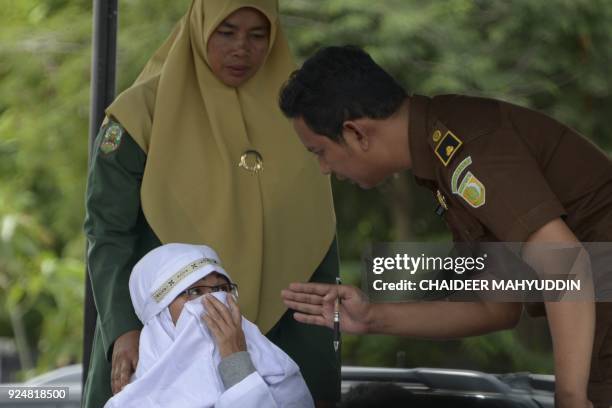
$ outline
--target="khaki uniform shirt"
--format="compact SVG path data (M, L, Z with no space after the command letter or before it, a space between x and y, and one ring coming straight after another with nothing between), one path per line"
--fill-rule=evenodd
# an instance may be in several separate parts
M612 162L603 152L577 132L541 113L497 100L455 95L430 97L412 96L410 103L409 136L414 175L418 183L432 190L441 206L446 208L444 216L455 241L490 241L523 242L533 233L553 219L561 216L580 241L612 241Z
M455 241L472 242L525 242L537 230L552 220L561 217L581 242L601 242L612 241L612 163L604 153L574 130L541 113L497 100L454 95L431 97L413 96L410 101L409 138L414 174L418 183L432 190L438 202ZM609 406L612 401L612 338L609 334L612 326L612 302L596 303L596 324L588 391L589 398L596 407ZM544 315L543 304L528 304L527 311L533 315Z

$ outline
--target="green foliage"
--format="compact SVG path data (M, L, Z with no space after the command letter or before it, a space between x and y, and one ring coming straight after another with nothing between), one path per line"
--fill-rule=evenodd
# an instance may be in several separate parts
M84 241L80 232L84 213L83 206L85 172L87 160L87 132L91 19L88 1L50 1L44 2L23 0L2 5L0 44L0 173L0 222L1 228L0 255L0 335L14 334L24 368L30 368L28 361L37 356L37 370L42 371L79 360L82 352L83 253ZM21 323L25 325L26 331L20 331Z
M35 355L39 371L80 359L83 286L83 202L87 163L87 142L90 84L91 0L0 0L0 225L0 336L19 336L22 353ZM544 110L610 149L612 141L607 119L612 103L609 77L612 4L604 0L566 0L538 1L448 0L431 2L418 0L281 0L282 20L294 53L301 60L323 45L352 43L363 46L411 92L427 94L458 93L492 96ZM347 363L395 366L399 350L403 364L481 368L488 370L551 370L546 330L532 326L529 331L520 329L459 341L436 343L380 336L345 337L344 353ZM402 239L449 239L443 224L433 213L435 203L429 193L416 187L409 177L401 177L374 191L365 192L345 183L334 183L341 255L344 260L358 259L366 242ZM121 0L119 18L118 90L128 86L186 9L191 1ZM359 282L359 264L345 263L343 274L348 282ZM17 332L21 323L27 329L22 337Z
M47 249L52 233L24 214L6 212L0 219L0 291L3 301L0 306L2 320L10 320L13 332L24 368L30 369L29 360L34 356L38 356L37 367L38 371L44 371L81 360L83 285L83 263L68 257L61 258ZM24 332L21 326L26 326Z

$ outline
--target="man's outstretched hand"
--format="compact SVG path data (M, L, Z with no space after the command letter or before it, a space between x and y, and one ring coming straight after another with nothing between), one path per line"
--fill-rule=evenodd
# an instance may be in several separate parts
M340 313L340 328L343 333L362 334L368 333L371 320L371 311L372 307L364 293L357 288L352 286L317 283L291 283L288 288L281 291L281 295L284 303L288 308L295 310L294 317L297 321L304 323L329 327L333 328L333 316L336 297L339 295L341 300Z

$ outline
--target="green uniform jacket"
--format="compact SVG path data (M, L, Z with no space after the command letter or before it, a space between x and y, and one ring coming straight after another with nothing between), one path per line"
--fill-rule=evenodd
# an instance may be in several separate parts
M113 122L102 127L95 141L93 154L89 170L86 204L85 232L88 240L87 264L92 284L94 299L98 315L89 372L84 394L84 407L102 407L111 394L110 376L112 349L115 339L128 331L141 329L142 325L135 313L131 302L128 285L130 272L137 261L149 251L161 244L147 223L140 207L140 187L147 156L124 130L114 146L104 139L106 131Z
M128 284L131 271L136 262L148 252L161 244L144 217L140 202L140 189L146 161L146 154L118 123L111 121L102 127L95 141L92 159L90 164L86 197L86 218L84 227L88 242L87 264L91 280L95 304L98 314L88 375L83 397L83 406L89 408L101 408L112 395L110 384L111 360L114 341L125 332L143 328L131 304ZM286 313L278 324L268 333L268 337L289 354L298 363L315 399L336 400L339 392L338 363L333 354L331 332L323 328L298 324L292 318L290 313ZM338 260L337 247L335 241L311 280L332 283L338 274ZM323 362L313 365L313 361Z

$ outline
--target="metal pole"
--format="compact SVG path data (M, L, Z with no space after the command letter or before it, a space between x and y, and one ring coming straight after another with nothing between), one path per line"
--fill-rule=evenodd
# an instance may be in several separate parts
M104 109L113 101L115 94L116 56L117 42L117 18L118 0L93 0L93 26L91 84L91 96L89 134L89 157L91 158L93 142L104 117ZM86 381L91 354L97 315L88 271L86 270L84 320L83 353L83 373L82 377L83 389Z

